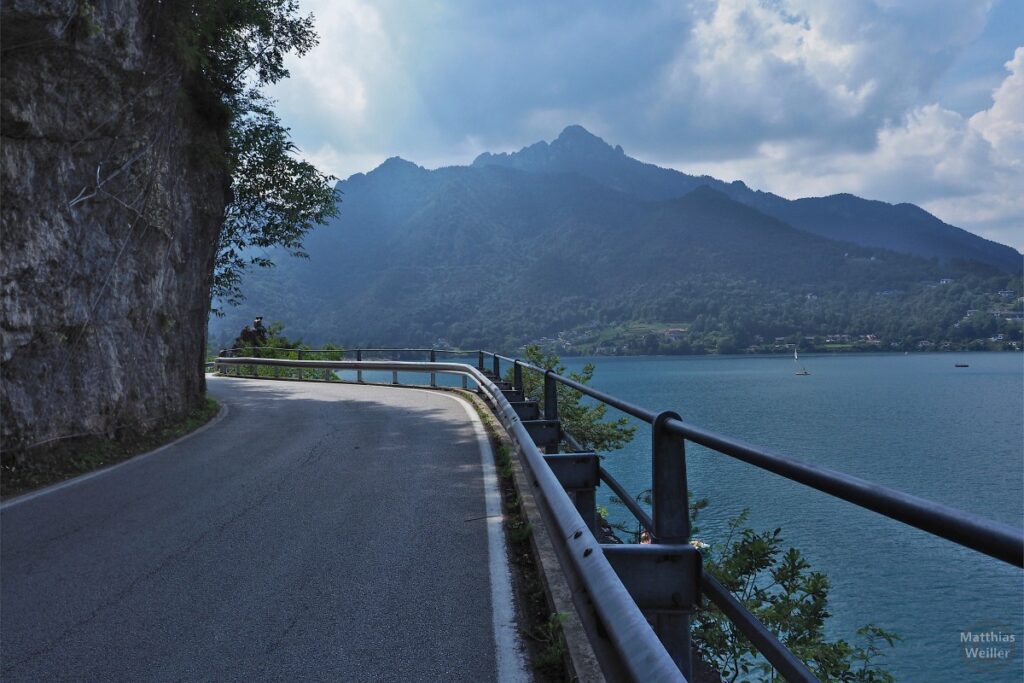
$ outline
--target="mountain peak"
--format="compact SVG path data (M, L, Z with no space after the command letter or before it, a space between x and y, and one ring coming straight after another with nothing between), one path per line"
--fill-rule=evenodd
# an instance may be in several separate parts
M378 169L389 168L414 168L416 169L421 168L414 163L397 156L387 158L383 163L378 166Z
M383 175L389 177L394 175L405 176L416 173L425 173L426 170L414 163L397 156L394 156L387 159L367 175Z
M600 138L592 133L582 126L577 124L572 124L563 129L559 136L556 138L555 142L563 141L561 142L584 141L590 143L598 142L606 146L608 145Z
M617 152L601 138L593 134L580 125L571 125L566 127L554 141L549 146L554 151L563 151L567 153L600 154L605 154Z
M475 159L472 165L477 167L486 166L503 166L533 171L579 172L587 175L584 169L591 168L595 164L614 164L627 157L620 146L613 147L580 125L574 124L566 127L550 144L542 141L521 149L517 152L493 154L484 152Z

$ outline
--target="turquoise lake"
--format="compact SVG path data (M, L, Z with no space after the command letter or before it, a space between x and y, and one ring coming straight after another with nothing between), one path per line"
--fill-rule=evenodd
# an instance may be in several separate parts
M654 410L676 410L687 422L1020 528L1024 517L1024 353L888 354L809 355L799 358L811 375L797 376L793 358L733 356L565 358L570 371L592 361L597 367L592 386ZM815 570L824 571L831 580L829 636L855 642L857 629L871 622L904 638L881 663L901 681L1021 682L1024 627L1024 574L1021 570L699 446L687 444L687 460L691 492L712 502L697 520L700 540L713 544L722 540L728 520L748 508L750 526L758 530L781 527L786 546L800 548ZM606 456L604 466L630 491L637 494L650 486L650 429L639 421L634 442ZM960 633L994 630L1015 635L1012 661L991 667L965 657ZM598 491L598 503L607 507L613 521L633 521L623 507L610 502L607 487ZM368 381L390 381L390 373L366 373Z
M654 410L673 409L691 423L1018 527L1024 518L1024 362L1022 354L801 355L810 376L796 376L793 358L719 356L564 359L571 370L593 361L598 366L591 385ZM713 544L722 537L727 521L747 507L753 529L782 528L785 542L800 549L815 569L825 572L832 582L830 636L854 640L858 627L872 622L903 637L884 662L900 681L1022 681L1021 649L1024 579L1020 570L691 443L687 446L689 485L696 496L709 498L712 504L698 518L699 538ZM641 423L633 443L605 458L604 465L634 494L650 486L650 428ZM994 667L966 660L960 640L963 631L995 628L1015 634L1013 661ZM609 501L606 487L598 495L613 517L625 521L629 514Z

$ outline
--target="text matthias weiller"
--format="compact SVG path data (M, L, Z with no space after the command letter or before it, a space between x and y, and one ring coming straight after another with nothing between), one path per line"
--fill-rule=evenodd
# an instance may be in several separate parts
M964 644L963 653L966 659L987 661L1010 660L1016 643L1016 635L1010 632L995 630L985 630L980 632L970 631L961 631L961 643ZM986 644L988 647L979 647ZM965 645L968 643L974 646Z
M1016 635L1012 633L1006 633L998 631L988 631L977 633L970 631L961 632L961 643L1013 643L1016 641Z

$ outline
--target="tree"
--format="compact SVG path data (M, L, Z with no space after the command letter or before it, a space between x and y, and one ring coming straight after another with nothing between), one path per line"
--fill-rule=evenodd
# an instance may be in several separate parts
M609 421L605 419L607 407L604 403L584 403L580 392L558 384L558 411L565 430L573 436L584 448L599 451L617 450L632 440L637 427L629 425L629 419L624 417ZM529 345L524 351L525 360L534 365L552 370L561 375L566 374L566 369L556 354L544 354L537 345ZM535 372L523 371L524 395L538 397L543 408L543 376ZM581 371L567 374L570 378L582 384L588 384L593 376L595 368L594 364L587 364ZM506 380L511 381L512 377L510 369L506 374Z
M895 678L879 666L877 660L884 655L882 644L892 647L900 637L869 623L856 632L864 645L853 645L842 639L829 641L823 632L828 612L829 579L822 573L814 571L796 548L783 549L781 529L757 532L746 526L748 510L729 522L729 534L723 543L704 548L705 569L743 602L746 607L822 680L863 683L891 683ZM696 613L693 624L695 643L701 655L717 669L726 681L749 680L774 680L776 675L772 667L737 628L712 604L708 602Z
M312 165L293 156L296 147L288 140L287 133L266 101L256 101L237 116L230 132L231 149L235 157L232 188L233 200L227 208L219 239L213 289L214 296L233 305L241 301L240 278L247 265L273 267L273 262L263 254L251 254L252 248L263 249L276 246L286 249L292 256L307 257L302 248L302 238L315 224L322 224L337 213L335 192L330 183L331 178L322 174Z
M289 76L283 60L291 52L303 56L318 43L311 15L299 15L297 0L195 0L175 5L172 40L187 69L186 90L209 124L223 131L223 147L220 160L231 175L231 193L219 239L212 285L213 297L236 306L242 298L239 286L243 271L249 266L270 267L274 263L263 250L277 246L294 256L303 256L302 237L314 226L337 214L337 198L332 183L336 179L317 170L314 166L295 157L297 149L272 108L273 102L262 93L262 88Z

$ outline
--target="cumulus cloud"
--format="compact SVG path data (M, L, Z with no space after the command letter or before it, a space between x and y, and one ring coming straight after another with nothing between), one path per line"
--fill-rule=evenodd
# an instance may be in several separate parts
M743 178L752 185L788 196L825 195L844 191L891 202L914 201L949 223L968 228L996 240L1024 250L1024 60L1024 47L1019 47L1005 66L1009 73L992 95L991 106L968 117L934 103L911 109L898 124L887 125L878 131L874 148L865 152L830 153L810 150L800 144L765 143L750 157L700 165L701 169L730 178Z
M949 0L890 3L878 0L720 0L716 2L652 2L617 5L574 0L554 4L536 1L494 5L357 0L344 3L309 0L302 5L314 11L323 42L307 58L291 62L293 79L274 90L296 121L317 126L345 145L387 144L416 151L460 144L473 137L491 150L509 148L555 134L569 123L584 123L639 153L672 151L733 158L768 140L817 140L831 147L870 147L878 128L920 102L951 61L983 28L991 1Z
M978 159L964 155L962 180L964 186L975 191L966 197L940 197L925 203L925 207L941 215L954 224L969 225L1024 252L1024 47L1017 47L1013 58L1005 65L1010 74L994 92L992 106L971 116L966 123L966 136L984 140L989 150L988 158ZM944 170L946 166L943 159L936 166ZM978 161L971 167L970 161Z
M368 169L358 165L368 160L391 156L400 132L418 126L418 92L409 79L398 42L400 38L387 24L380 8L364 0L336 3L325 0L305 0L301 11L314 13L320 44L301 59L289 58L287 64L292 76L271 88L269 94L278 101L278 111L305 155L328 161L325 170L341 176Z
M971 117L970 126L992 145L1001 161L1007 165L1019 167L1024 163L1024 47L1018 47L1012 59L1004 65L1011 73L993 93L993 107L978 113Z
M699 15L669 64L665 67L648 112L649 130L655 131L648 145L658 146L654 138L670 125L689 132L679 137L677 152L698 147L702 156L732 157L751 150L764 142L799 139L838 148L868 148L874 144L876 130L921 101L958 53L983 30L990 3L971 0L944 0L926 3L881 3L870 0L779 0L771 3L752 0L718 0Z

